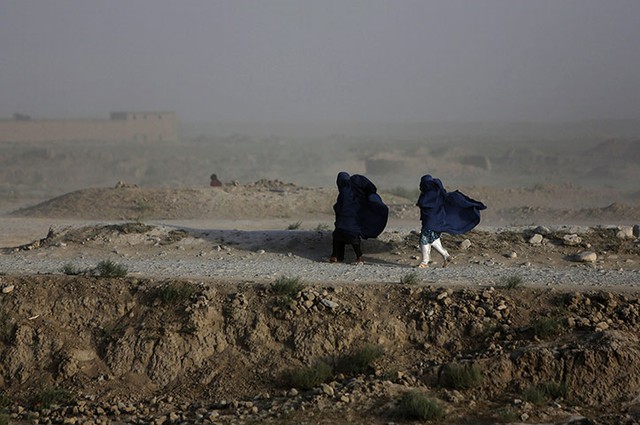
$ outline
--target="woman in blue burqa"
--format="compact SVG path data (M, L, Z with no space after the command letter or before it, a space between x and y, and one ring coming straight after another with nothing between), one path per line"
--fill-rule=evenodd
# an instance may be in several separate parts
M472 199L458 191L450 192L446 191L440 179L434 178L430 175L424 175L420 182L420 195L416 204L420 209L420 217L422 225L419 245L421 251L422 259L417 268L429 268L431 249L435 249L443 258L443 267L447 266L451 260L451 256L443 246L440 239L441 233L460 234L465 233L474 228L480 221L480 211L486 208L483 203Z
M352 245L356 258L355 263L360 264L364 263L361 246L361 238L376 238L384 229L388 219L388 208L377 193L377 188L369 179L361 175L356 174L352 176L345 172L340 172L337 177L338 197L333 207L336 219L333 235L332 251L329 261L333 263L344 261L346 244Z

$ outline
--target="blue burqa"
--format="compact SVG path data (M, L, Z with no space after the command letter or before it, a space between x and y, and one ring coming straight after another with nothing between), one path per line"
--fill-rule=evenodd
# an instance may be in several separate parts
M340 172L337 177L338 197L333 207L336 217L335 228L341 232L354 237L375 238L381 234L387 224L388 216L388 208L377 193L377 188L369 179L364 176L356 174L352 176L345 172Z
M430 175L426 175L421 178L420 185L420 189L421 193L416 204L420 207L420 217L423 229L428 229L437 232L443 232L453 234L461 234L467 232L475 227L480 221L480 211L487 208L484 204L469 197L458 191L450 192L446 191L440 179L434 178Z

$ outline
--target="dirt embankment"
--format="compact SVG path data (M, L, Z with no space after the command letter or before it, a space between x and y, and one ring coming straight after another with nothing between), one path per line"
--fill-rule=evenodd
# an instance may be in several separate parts
M426 395L445 411L444 423L563 422L569 417L584 417L601 424L635 423L640 405L633 401L640 391L640 300L636 294L605 292L570 293L554 290L517 288L440 288L406 284L358 286L330 284L300 287L289 297L272 282L256 283L58 276L0 277L0 384L3 415L25 423L37 414L42 422L67 420L145 423L173 418L172 422L296 423L296 418L315 423L384 423L401 420L398 402L411 389ZM313 367L322 361L333 371L307 386L291 380L291 372ZM381 350L354 369L339 368L366 346ZM473 371L454 380L450 371ZM63 398L46 399L45 394L64 394Z
M321 215L328 216L333 214L332 206L337 196L337 189L303 187L275 180L260 180L248 185L226 185L221 188L143 188L124 184L109 188L92 188L75 191L30 207L13 212L10 216L30 218L53 218L99 220L139 220L210 219L244 219L287 218L306 219ZM637 224L640 196L622 190L583 188L571 185L539 185L533 188L461 187L464 193L486 204L488 208L482 212L482 225L580 224ZM418 222L419 215L415 202L418 194L417 190L398 193L380 193L390 210L390 219L411 220Z

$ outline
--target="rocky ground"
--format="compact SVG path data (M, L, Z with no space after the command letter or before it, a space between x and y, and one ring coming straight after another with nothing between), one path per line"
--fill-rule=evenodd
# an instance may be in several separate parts
M444 236L443 241L456 260L443 269L437 256L430 269L417 270L417 234L413 201L395 194L382 194L392 210L388 228L378 240L364 241L365 265L324 263L330 245L332 189L305 188L276 181L261 181L248 185L229 185L221 189L149 189L127 186L74 192L0 218L0 423L361 423L378 424L423 422L427 404L438 423L640 424L640 345L637 337L640 320L640 243L636 227L638 204L629 194L547 185L532 189L464 189L489 205L480 227L463 236ZM415 418L408 397L423 408Z

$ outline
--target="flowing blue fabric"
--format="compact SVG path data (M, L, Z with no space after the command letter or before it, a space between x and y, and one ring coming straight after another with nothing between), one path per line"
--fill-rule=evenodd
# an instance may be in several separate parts
M469 231L480 223L480 211L487 208L484 204L469 197L459 191L447 192L440 180L429 175L425 175L421 178L420 185L421 193L416 204L420 209L420 217L423 229L454 234L461 234Z
M339 194L333 208L336 216L335 227L340 232L354 237L375 238L380 235L386 226L388 218L388 208L377 193L377 188L369 179L364 176L356 174L352 176L345 172L340 172L337 177L337 183Z

